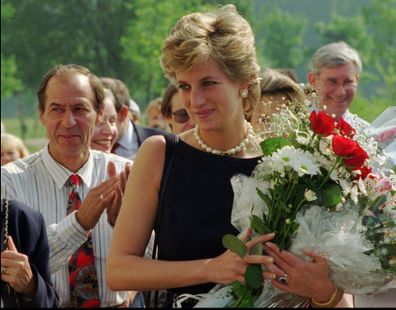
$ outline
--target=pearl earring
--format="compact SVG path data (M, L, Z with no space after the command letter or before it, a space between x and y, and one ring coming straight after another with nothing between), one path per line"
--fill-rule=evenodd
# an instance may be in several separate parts
M314 88L311 92L311 96L314 98L317 97L317 92Z
M246 89L240 90L240 93L239 93L242 98L247 98L248 94L248 90Z

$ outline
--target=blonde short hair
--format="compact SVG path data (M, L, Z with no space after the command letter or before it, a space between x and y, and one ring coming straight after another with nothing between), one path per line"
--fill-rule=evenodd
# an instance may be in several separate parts
M27 148L23 142L20 138L12 134L8 133L3 133L1 136L1 150L4 151L12 149L18 151L20 155L20 158L23 158L29 155L29 152Z
M171 30L163 45L161 59L161 63L165 76L172 82L174 82L176 70L188 71L198 64L208 60L210 58L214 60L231 80L236 82L249 83L249 92L248 97L243 99L245 114L248 119L254 106L260 97L260 86L257 79L260 71L260 67L257 63L254 34L249 24L237 11L234 5L230 4L224 6L220 6L215 13L208 12L200 13L199 12L186 15L181 18Z

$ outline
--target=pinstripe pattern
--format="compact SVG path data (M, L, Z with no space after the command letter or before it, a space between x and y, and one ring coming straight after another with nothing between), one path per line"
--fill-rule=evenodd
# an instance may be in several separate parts
M53 160L49 153L47 144L42 150L23 159L1 167L1 196L21 201L42 213L47 225L48 240L50 247L50 265L53 283L59 295L61 306L66 306L69 298L69 279L67 262L69 258L87 238L87 232L77 222L74 212L68 215L66 213L69 189L65 184L72 172ZM96 269L98 273L99 292L101 301L101 307L109 307L121 304L128 297L126 292L111 292L106 283L106 262L112 234L112 228L107 222L107 215L104 211L99 221L92 231L92 237L94 249ZM83 202L90 188L95 186L107 178L107 165L110 160L115 162L118 173L128 160L113 154L107 154L92 150L89 159L85 165L77 172L82 177L82 185L79 193Z

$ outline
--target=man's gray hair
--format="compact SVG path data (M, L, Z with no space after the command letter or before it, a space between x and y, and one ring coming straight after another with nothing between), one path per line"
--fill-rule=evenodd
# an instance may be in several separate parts
M319 48L314 54L311 60L311 71L314 73L319 73L320 69L324 67L327 68L335 67L339 65L349 64L353 64L357 70L359 74L362 70L362 64L358 51L351 47L344 41L340 41L325 45Z

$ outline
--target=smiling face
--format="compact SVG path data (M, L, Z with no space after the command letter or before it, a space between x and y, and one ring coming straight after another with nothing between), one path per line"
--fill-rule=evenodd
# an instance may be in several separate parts
M95 97L87 76L74 72L66 72L50 78L45 93L45 110L39 113L41 121L46 128L47 134L49 141L49 151L52 157L70 170L74 171L83 165L88 160L90 144L95 125L100 116L94 108Z
M245 87L236 82L231 81L214 60L210 59L197 65L190 71L176 71L175 76L182 101L194 123L199 125L202 130L224 130L227 126L231 127L235 125L235 122L243 123L243 108L242 99L238 92Z
M109 153L111 152L112 147L116 141L118 136L118 130L116 122L117 120L117 112L115 106L115 99L113 93L109 89L105 89L105 98L103 102L104 104L103 117L101 121L96 124L91 144L91 148L94 149Z
M321 68L319 74L311 73L308 76L310 84L316 89L318 96L318 101L322 110L326 106L325 112L331 115L333 114L337 117L342 116L350 106L354 97L358 86L359 76L354 65L350 64L345 64L334 67L326 68Z

